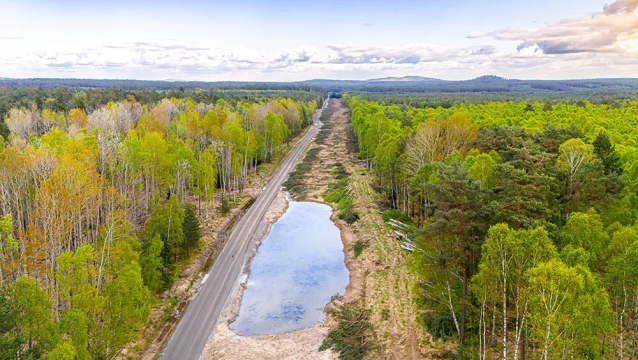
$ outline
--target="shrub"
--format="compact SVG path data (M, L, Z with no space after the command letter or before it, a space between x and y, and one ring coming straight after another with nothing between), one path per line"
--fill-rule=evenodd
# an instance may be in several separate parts
M326 337L320 346L319 351L324 351L330 348L339 353L339 359L363 359L369 351L373 349L373 344L371 341L371 325L369 321L370 314L370 310L366 309L355 304L347 304L334 308L328 308L327 313L337 319L338 323L337 327L329 331Z
M230 205L228 201L225 197L222 197L221 204L221 213L224 215L226 215L230 213Z
M354 251L355 258L359 256L365 248L369 247L370 244L369 241L365 241L359 240L354 244L353 252Z

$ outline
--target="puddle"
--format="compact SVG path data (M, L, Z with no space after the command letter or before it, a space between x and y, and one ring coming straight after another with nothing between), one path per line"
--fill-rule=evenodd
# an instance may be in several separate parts
M323 308L335 293L343 294L349 281L349 272L345 265L343 249L339 230L330 219L332 210L328 205L310 202L295 202L290 200L286 213L273 226L268 236L261 245L251 265L251 270L238 315L230 327L241 335L249 336L253 335L280 334L298 330L321 323L325 317Z

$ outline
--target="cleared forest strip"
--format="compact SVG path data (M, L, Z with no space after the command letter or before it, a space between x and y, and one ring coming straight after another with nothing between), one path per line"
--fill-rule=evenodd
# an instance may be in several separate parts
M333 219L342 232L346 262L351 274L349 286L341 299L342 303L361 304L372 311L370 320L373 328L373 337L377 346L371 355L376 358L411 359L425 357L429 345L422 343L423 339L416 321L417 310L413 300L412 290L415 279L409 268L408 261L409 256L401 249L395 235L384 222L377 204L381 197L372 187L374 179L358 162L349 146L348 134L350 129L348 109L344 107L340 100L333 100L325 112L325 125L316 142L308 151L309 157L297 167L304 174L293 180L295 198L322 202L330 187L345 174L349 179L346 191L351 196L354 210L360 218L350 224L338 218L340 211L334 203ZM330 319L326 325L335 326L335 320ZM357 247L361 247L359 257L354 253ZM367 249L360 244L369 244Z

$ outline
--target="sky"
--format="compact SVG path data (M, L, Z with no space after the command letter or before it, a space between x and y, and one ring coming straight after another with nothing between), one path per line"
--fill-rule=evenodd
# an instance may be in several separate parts
M459 80L491 75L521 79L546 79L638 77L638 0L358 0L340 1L268 0L203 1L195 0L163 1L109 0L0 0L0 77L19 78L75 78L226 81L295 81L321 78L342 79L361 79L409 75Z

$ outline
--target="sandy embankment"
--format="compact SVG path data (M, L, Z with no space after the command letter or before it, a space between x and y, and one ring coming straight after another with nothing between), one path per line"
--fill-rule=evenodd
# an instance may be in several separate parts
M244 289L238 282L222 313L220 322L209 339L203 353L206 359L337 359L337 355L331 350L321 352L317 351L330 328L324 324L289 333L276 335L242 336L228 327L238 314ZM353 233L339 220L333 214L331 218L340 229L345 252L346 264L350 271L350 283L347 287L343 300L348 301L360 298L362 292L363 276L362 271L353 270L350 266L354 258L352 251L345 251L355 242ZM254 257L260 244L267 236L271 227L285 212L288 205L284 193L280 192L269 208L253 239L253 244L250 254L250 260ZM248 274L250 266L248 262L242 273Z

